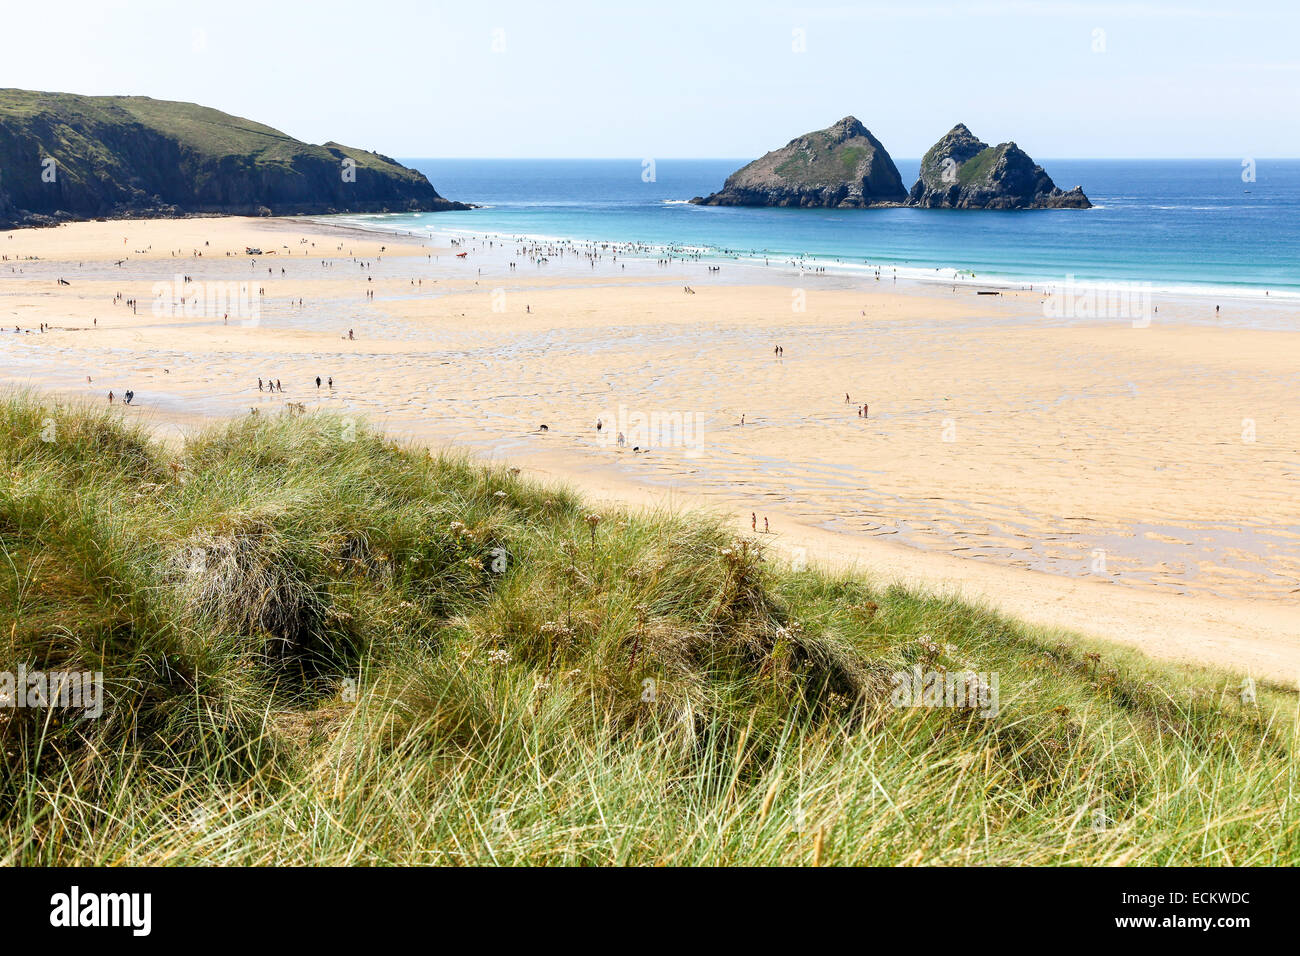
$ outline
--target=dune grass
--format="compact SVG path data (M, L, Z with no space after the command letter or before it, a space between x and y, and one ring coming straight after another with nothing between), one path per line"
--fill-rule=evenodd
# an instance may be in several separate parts
M1020 625L977 607L844 574L785 570L755 539L736 539L709 515L593 511L574 495L456 457L403 447L346 419L249 416L170 449L103 409L67 408L21 393L0 403L0 667L103 672L104 712L95 720L65 708L0 708L0 864L1295 864L1298 860L1295 690L1261 683L1250 703L1233 675L1155 665L1135 654ZM892 675L911 668L995 675L1000 695L995 717L965 707L895 707Z

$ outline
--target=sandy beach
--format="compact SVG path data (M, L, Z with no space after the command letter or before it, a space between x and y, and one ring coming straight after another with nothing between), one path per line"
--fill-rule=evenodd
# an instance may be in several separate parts
M1210 664L1292 684L1300 677L1300 519L1295 508L1300 456L1295 390L1300 378L1300 332L1256 329L1230 304L1217 319L1205 301L1163 301L1148 328L1125 319L1049 318L1037 291L978 296L976 287L829 279L780 266L758 275L690 261L522 254L518 243L453 247L302 220L188 219L89 223L0 234L0 384L106 403L111 389L122 412L175 435L228 416L278 412L291 403L365 417L400 435L433 446L455 444L576 485L602 501L709 508L770 544L774 559L852 567L980 600L1020 617L1134 646L1156 657Z

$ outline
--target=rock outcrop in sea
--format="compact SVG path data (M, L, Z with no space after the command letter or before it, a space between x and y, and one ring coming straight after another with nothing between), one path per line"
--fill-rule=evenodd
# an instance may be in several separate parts
M700 205L848 208L900 205L907 199L907 193L894 162L878 139L856 118L848 116L826 129L806 134L750 163L728 177L722 189L706 197L696 197L690 201Z
M977 138L960 122L932 147L922 159L919 178L912 188L907 201L908 206L927 208L1004 210L1009 209L1088 208L1092 205L1079 186L1067 191L1059 189L1048 174L1012 141L991 147Z
M304 143L268 126L201 106L142 97L93 96L0 89L0 228L82 219L206 214L265 215L438 211L473 207L443 198L422 174L380 154L331 142L320 146Z

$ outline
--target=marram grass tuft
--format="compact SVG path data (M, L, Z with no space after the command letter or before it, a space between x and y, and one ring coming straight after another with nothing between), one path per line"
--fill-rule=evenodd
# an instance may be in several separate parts
M1235 676L1153 664L1132 653L1021 625L977 607L844 574L781 570L754 539L735 539L710 515L595 511L566 490L521 481L516 472L404 446L333 416L253 417L210 429L177 449L158 444L108 411L60 406L23 393L0 403L0 671L102 673L102 712L96 717L67 706L0 706L0 864L994 864L1293 865L1298 862L1295 690L1260 683L1252 700ZM995 713L966 706L896 706L897 674L993 675L998 691Z

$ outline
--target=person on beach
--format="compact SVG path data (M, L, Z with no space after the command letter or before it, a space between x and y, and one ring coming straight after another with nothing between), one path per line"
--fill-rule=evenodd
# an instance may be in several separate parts
M283 389L279 379L276 379L276 387L278 391L282 393Z
M108 401L111 405L114 401L114 393L110 390L108 394Z
M333 381L332 376L328 378L328 387L331 391L333 388Z
M764 519L764 533L769 535L770 531L769 522L767 516Z
M259 392L263 391L263 381L260 377L258 380L258 386Z
M317 389L319 389L321 385L321 379L318 375L315 380L315 382Z
M751 529L756 532L756 513L751 512Z

